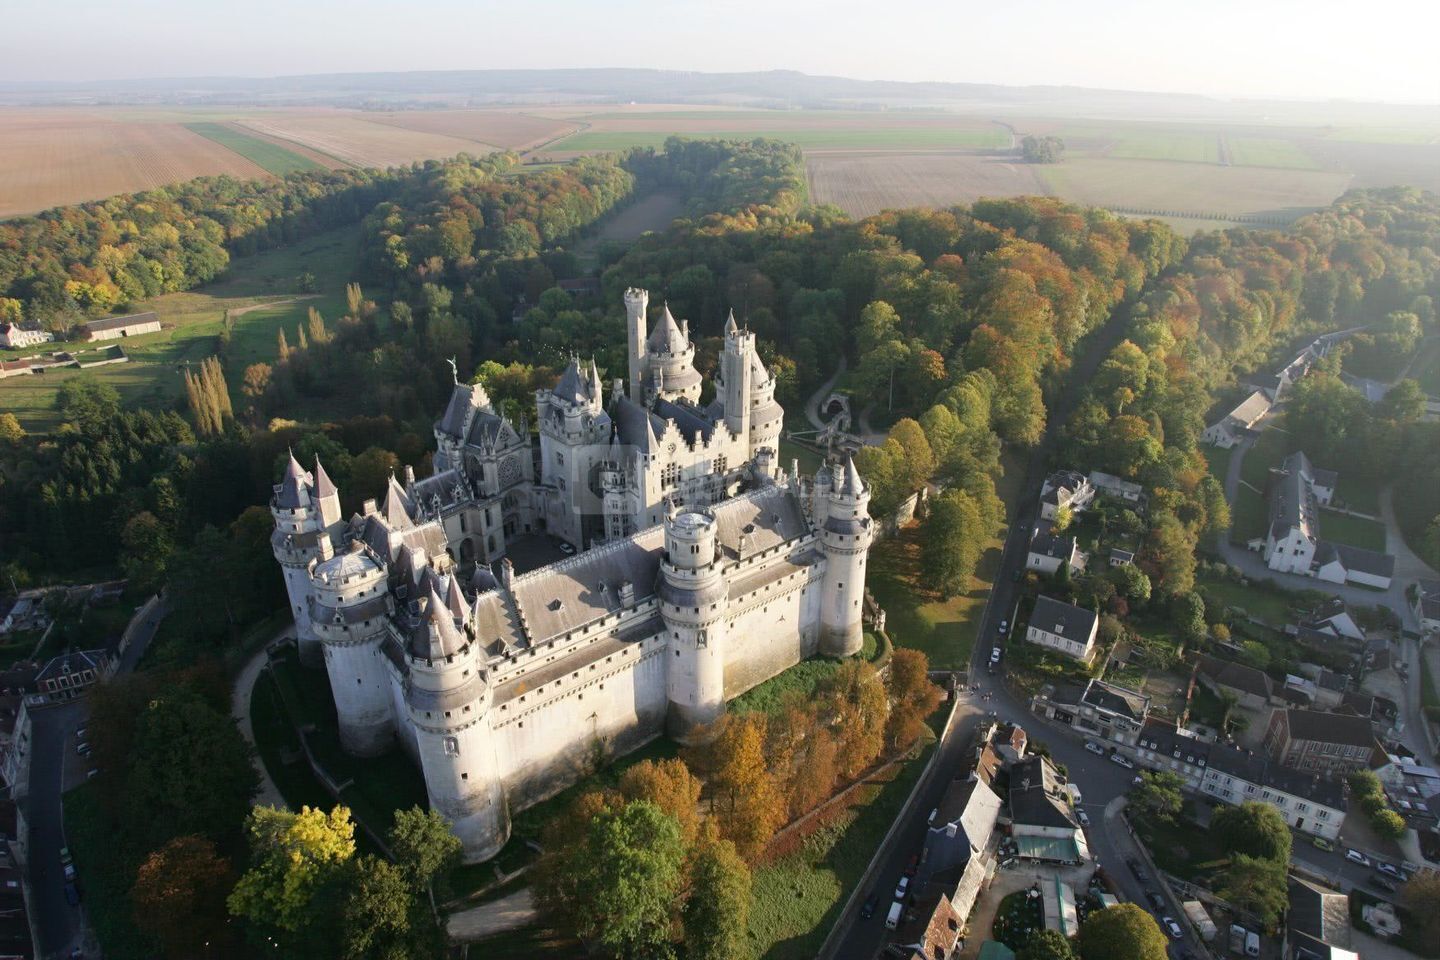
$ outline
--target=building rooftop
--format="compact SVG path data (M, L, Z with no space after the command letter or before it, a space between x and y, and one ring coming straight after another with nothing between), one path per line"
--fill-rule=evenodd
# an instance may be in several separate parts
M1262 671L1246 665L1202 654L1197 660L1196 669L1197 673L1207 676L1215 683L1267 699L1273 695L1274 684L1270 677Z
M1374 734L1367 718L1347 714L1322 712L1313 710L1289 708L1287 712L1288 729L1292 739L1306 740L1355 746L1373 746L1375 742Z
M86 322L84 325L87 331L91 332L104 331L152 322L158 322L158 315L154 312L143 312L134 314L104 318Z
M1092 679L1087 686L1082 698L1085 703L1131 719L1138 723L1147 716L1150 703L1150 698L1139 691L1103 681Z
M1034 609L1030 618L1029 625L1043 631L1082 642L1089 637L1098 620L1098 615L1092 611L1042 595L1037 598Z

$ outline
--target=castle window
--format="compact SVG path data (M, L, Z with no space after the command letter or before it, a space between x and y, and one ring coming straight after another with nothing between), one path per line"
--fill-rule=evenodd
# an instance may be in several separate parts
M457 737L448 736L443 739L443 747L446 756L458 756L460 751Z
M725 474L728 465L727 459L723 454L715 458L713 468L715 473L720 474Z
M468 772L462 772L461 777L463 781L468 781Z

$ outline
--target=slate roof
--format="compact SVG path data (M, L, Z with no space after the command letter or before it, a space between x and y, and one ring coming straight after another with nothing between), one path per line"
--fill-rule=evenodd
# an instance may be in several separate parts
M1235 747L1219 744L1210 744L1207 759L1209 768L1256 785L1265 786L1318 803L1339 811L1345 810L1344 788L1339 782L1317 774L1305 773L1285 767L1263 755L1252 754Z
M1046 758L1038 755L1011 765L1009 773L1009 803L1011 819L1018 824L1072 828L1077 826L1067 802L1060 798L1061 786L1058 774Z
M1229 413L1228 418L1243 426L1248 427L1269 411L1272 405L1271 401L1263 392L1254 391L1239 404Z
M1201 654L1196 663L1196 671L1212 679L1215 683L1268 699L1274 694L1274 684L1270 677L1262 671L1246 665Z
M677 354L683 352L687 343L666 303L661 316L646 342L647 353L656 353Z
M1348 570L1354 570L1380 577L1392 578L1395 570L1395 557L1381 552L1335 543L1334 548L1343 566Z
M1305 740L1354 746L1374 746L1375 737L1367 718L1350 715L1292 708L1287 711L1287 722L1290 738L1294 740Z
M654 414L663 420L673 420L687 443L694 445L699 440L709 440L715 429L715 422L704 415L699 409L688 403L677 403L661 397L655 401L652 409ZM657 435L662 432L664 428L657 430Z
M88 332L98 332L154 322L158 322L158 316L154 311L104 318L87 322L84 326Z
M599 385L591 381L589 371L582 371L578 358L573 357L552 392L553 395L569 403L582 405L598 398Z
M1292 934L1299 933L1321 945L1349 950L1351 944L1350 933L1349 903L1347 895L1323 888L1292 875L1288 883L1289 903L1287 926ZM1299 941L1297 945L1315 949L1314 945ZM1320 956L1328 955L1328 951L1315 951Z
M1083 702L1132 719L1138 723L1147 715L1149 703L1149 698L1136 691L1102 681L1092 679L1087 686L1083 698Z
M951 824L959 824L973 853L984 849L993 833L1001 805L1001 799L987 784L977 779L951 781L937 809L937 813L931 826L932 830L943 830Z
M300 465L291 452L287 465L285 474L280 483L274 487L277 506L284 509L295 509L308 504L308 492L311 486L311 477Z
M1039 596L1029 621L1029 625L1046 632L1069 638L1084 640L1088 638L1098 619L1098 615L1093 611L1062 602L1046 596Z
M633 401L628 396L623 395L616 397L610 411L616 434L621 443L635 448L646 454L653 452L657 446L657 437L664 432L666 425L664 420Z
M482 387L468 384L455 384L445 411L436 426L439 431L461 440L464 436L466 419L471 410L484 408L490 405L489 399Z

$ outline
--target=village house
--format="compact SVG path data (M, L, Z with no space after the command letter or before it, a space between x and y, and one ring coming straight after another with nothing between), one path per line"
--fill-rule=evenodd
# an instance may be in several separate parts
M1060 470L1047 477L1043 484L1040 499L1040 517L1044 520L1054 521L1061 510L1067 509L1074 513L1079 513L1087 507L1095 496L1095 488L1083 474L1072 470Z
M1260 549L1269 568L1278 572L1297 574L1335 583L1355 583L1387 590L1394 575L1394 559L1391 555L1320 539L1320 507L1330 505L1338 476L1332 471L1315 468L1301 450L1286 458L1282 466L1271 474L1268 491L1269 525L1265 539L1252 541L1252 547Z
M1262 671L1246 665L1201 654L1196 661L1193 675L1196 681L1215 695L1233 697L1237 706L1248 709L1261 709L1270 705L1275 696L1274 683L1268 675Z
M960 912L945 893L928 891L917 896L914 906L904 914L904 918L891 939L893 945L912 952L908 956L925 958L925 960L948 960L957 955L964 928L965 914Z
M86 689L108 676L113 669L113 664L106 651L98 650L72 651L53 658L41 668L35 679L35 684L38 691L53 700L73 699L82 695Z
M1021 858L1051 862L1078 864L1090 859L1085 836L1073 814L1066 782L1046 757L1035 755L1009 768L1008 814L1011 822L1011 833Z
M1112 547L1109 552L1109 566L1116 567L1133 565L1135 554L1131 551Z
M1079 549L1076 537L1054 533L1050 523L1042 521L1034 530L1028 550L1026 566L1030 569L1047 574L1054 574L1063 565L1067 565L1072 573L1084 570L1086 557Z
M1201 439L1207 443L1223 449L1229 449L1252 433L1254 425L1262 419L1272 406L1272 400L1264 393L1258 390L1253 392L1244 400L1216 423L1206 427Z
M84 338L93 341L100 341L160 332L161 327L157 314L153 312L135 314L105 318L88 322L83 324Z
M1377 741L1368 717L1293 708L1278 708L1272 712L1264 739L1266 749L1275 761L1297 770L1341 775L1370 768L1378 759L1383 762L1384 752Z
M54 341L54 336L51 332L42 330L37 327L23 327L17 324L7 323L0 323L0 347L17 349Z
M1037 599L1026 630L1026 640L1082 662L1088 662L1095 650L1099 619L1095 612L1041 595Z
M1092 678L1084 685L1069 683L1047 684L1032 698L1031 710L1041 716L1072 727L1077 733L1128 746L1136 745L1140 731L1148 716L1152 698L1138 691Z
M1088 476L1090 483L1098 492L1133 505L1141 505L1143 500L1143 488L1140 484L1126 480L1114 475L1099 471L1091 471Z
M1322 887L1291 874L1288 883L1288 908L1281 955L1282 960L1359 960L1360 954L1351 949L1351 922L1348 896Z

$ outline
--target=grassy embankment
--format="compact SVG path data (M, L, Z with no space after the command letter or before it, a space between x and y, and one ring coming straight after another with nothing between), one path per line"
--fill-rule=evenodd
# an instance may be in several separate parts
M134 305L133 312L156 311L164 329L160 332L117 341L131 358L128 363L86 370L58 369L0 380L0 408L14 413L28 432L47 432L59 425L54 404L59 387L71 378L88 377L114 386L127 406L162 410L183 401L182 369L215 354L227 310L234 320L225 366L232 399L238 411L245 404L240 389L244 367L257 362L274 363L277 357L277 332L284 328L293 347L297 339L295 331L313 305L332 323L345 312L344 285L353 278L358 258L359 233L351 226L319 234L304 241L250 257L233 259L222 279L196 290L165 295ZM315 277L318 296L300 294L296 279L306 271Z

